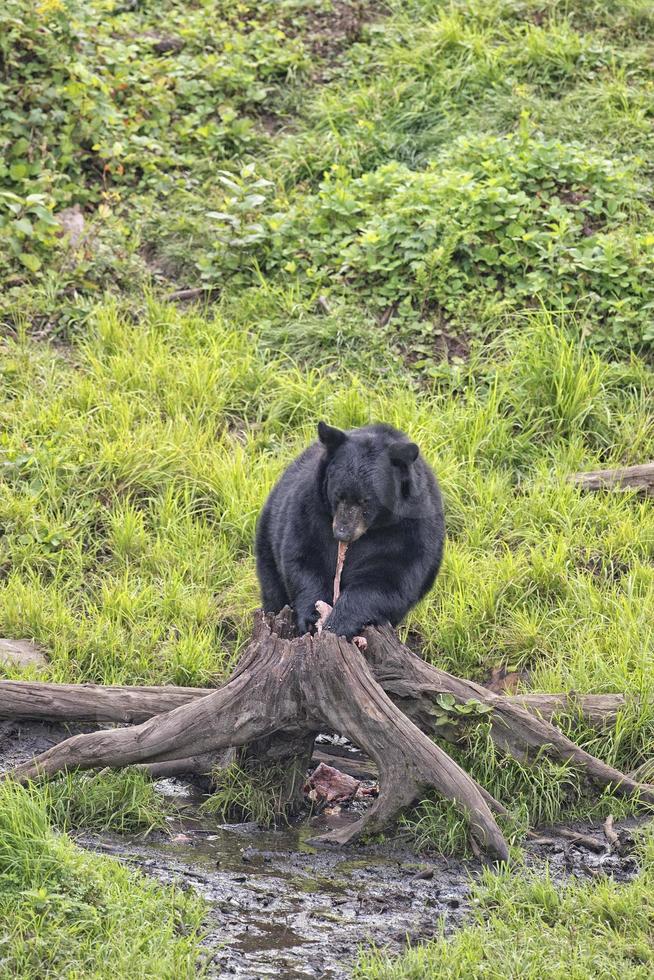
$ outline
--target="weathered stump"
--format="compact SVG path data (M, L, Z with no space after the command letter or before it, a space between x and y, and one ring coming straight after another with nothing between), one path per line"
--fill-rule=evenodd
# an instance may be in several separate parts
M180 770L207 771L236 757L283 765L288 774L289 798L298 793L318 732L336 732L348 738L374 761L379 774L380 794L365 814L350 826L324 834L319 840L345 844L364 834L377 832L432 788L466 812L473 840L493 859L506 859L508 848L493 815L506 811L429 737L435 734L448 741L460 740L462 718L442 712L442 696L447 694L454 705L477 704L490 724L490 733L499 748L521 759L534 760L541 754L575 763L599 786L611 785L618 793L637 794L643 802L654 803L654 787L644 786L583 751L548 721L553 712L584 712L584 700L563 696L505 697L428 665L402 644L390 627L366 629L367 650L332 634L293 636L291 615L287 609L275 617L257 612L253 634L231 678L214 692L183 688L109 688L0 681L0 717L45 717L60 720L92 718L140 724L74 736L12 771L10 777L25 781L75 769L145 765L155 774ZM586 704L587 713L601 724L620 708L620 696L612 696L608 705Z

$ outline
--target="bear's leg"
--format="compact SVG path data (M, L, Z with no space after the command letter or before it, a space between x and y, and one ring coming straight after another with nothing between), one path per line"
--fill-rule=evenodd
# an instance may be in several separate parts
M257 574L260 586L262 607L265 612L279 613L285 605L290 604L290 600L283 582L278 570L271 550L263 536L257 538L256 553Z
M357 586L349 585L341 594L323 628L340 636L345 636L350 640L362 631L365 625L377 625L387 622L398 623L408 611L412 604L399 590L371 584Z
M269 580L264 581L264 577L260 574L261 596L262 607L264 611L277 614L287 605L289 605L289 599L283 585L276 572L270 576Z

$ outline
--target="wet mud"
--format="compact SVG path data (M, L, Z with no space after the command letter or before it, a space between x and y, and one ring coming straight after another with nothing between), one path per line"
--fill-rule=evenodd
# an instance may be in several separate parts
M206 934L203 943L205 967L209 976L256 980L268 977L349 979L359 947L371 944L399 953L408 942L415 943L462 926L470 911L470 887L481 872L482 863L414 853L401 839L373 845L338 848L311 844L311 836L357 816L346 809L310 818L297 827L266 831L255 824L220 825L198 811L202 796L194 785L178 779L160 780L155 786L175 804L176 815L170 818L170 829L145 835L91 834L81 830L72 835L79 847L112 856L156 880L198 892L207 902ZM543 868L547 860L553 878L610 876L625 881L637 874L637 863L629 852L631 822L618 825L622 844L619 853L608 845L600 823L567 825L588 838L583 844L557 836L557 829L541 828L539 838L525 843L526 863ZM0 768L6 768L26 759L81 728L6 723L0 730Z

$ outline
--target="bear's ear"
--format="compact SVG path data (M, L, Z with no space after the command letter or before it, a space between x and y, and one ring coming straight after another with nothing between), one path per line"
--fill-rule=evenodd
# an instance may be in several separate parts
M318 422L318 436L321 443L331 452L335 451L340 445L346 441L347 437L346 433L339 429L331 426L322 421Z
M419 452L419 448L415 443L402 441L394 443L389 446L389 454L392 464L397 465L404 465L408 466L416 460Z

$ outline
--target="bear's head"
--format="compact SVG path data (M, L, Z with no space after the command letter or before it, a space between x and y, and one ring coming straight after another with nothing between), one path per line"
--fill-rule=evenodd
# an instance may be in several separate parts
M391 523L402 516L413 490L413 466L419 454L418 446L397 430L385 425L375 425L347 431L340 430L320 421L317 434L325 452L325 463L323 479L323 492L333 520L332 525L334 536L339 541L354 542L371 528Z

